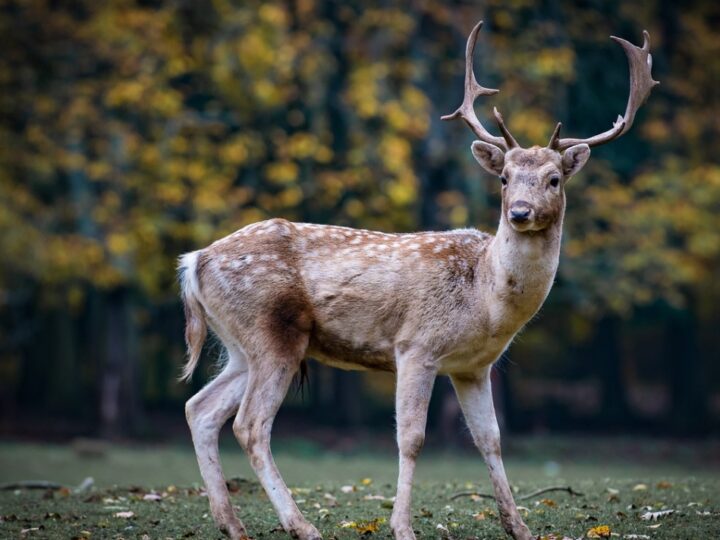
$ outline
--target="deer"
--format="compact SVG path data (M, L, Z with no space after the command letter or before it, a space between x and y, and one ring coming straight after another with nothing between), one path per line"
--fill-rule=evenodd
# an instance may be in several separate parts
M248 225L202 249L182 255L178 266L186 321L185 336L189 355L181 378L191 379L210 329L226 348L226 361L215 378L185 403L186 416L214 522L232 540L249 539L246 528L233 510L220 463L217 434L232 416L232 429L287 533L301 540L320 540L322 535L300 512L273 459L270 446L272 424L292 381L307 358L338 368L394 372L396 379L395 411L399 465L396 493L390 523L395 540L415 540L411 519L411 494L415 465L424 443L429 400L436 376L449 375L473 439L486 464L504 530L516 540L534 538L517 510L502 461L500 434L492 397L490 371L523 326L536 314L549 293L558 268L565 204L565 184L587 163L591 147L610 142L627 132L654 85L648 32L641 48L614 36L627 55L630 71L630 89L626 110L607 131L586 139L560 138L560 122L545 147L520 148L496 108L493 113L501 136L490 134L473 111L476 98L499 92L479 85L473 69L473 56L482 20L470 32L465 51L464 98L459 108L442 120L462 119L477 137L470 150L482 168L501 179L501 216L495 235L473 229L398 234L272 219Z

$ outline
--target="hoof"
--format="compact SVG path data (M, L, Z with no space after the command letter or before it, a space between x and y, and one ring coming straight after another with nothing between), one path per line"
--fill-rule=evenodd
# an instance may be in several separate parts
M532 535L528 527L523 524L522 526L517 528L514 532L510 533L515 540L534 540L538 537Z
M237 521L238 522L223 525L219 526L220 531L231 540L251 540L247 533L246 529L241 522Z
M316 528L309 522L305 522L300 524L294 524L292 527L288 528L288 532L293 538L297 538L299 540L322 540L322 536Z
M415 534L411 526L400 526L396 527L392 527L393 537L394 535L395 540L416 540Z

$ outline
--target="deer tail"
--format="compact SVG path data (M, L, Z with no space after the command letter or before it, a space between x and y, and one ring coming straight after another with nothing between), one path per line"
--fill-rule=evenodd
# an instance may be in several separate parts
M179 260L178 272L186 322L185 331L185 339L187 347L187 359L179 379L184 382L190 380L199 360L203 345L207 336L207 329L206 314L200 300L200 292L197 271L197 265L199 250L182 255Z

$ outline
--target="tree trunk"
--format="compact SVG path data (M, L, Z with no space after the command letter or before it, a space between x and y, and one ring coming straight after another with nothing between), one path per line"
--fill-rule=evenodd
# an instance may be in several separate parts
M630 424L629 411L625 381L622 370L622 355L620 345L620 320L615 316L609 315L598 321L598 329L594 340L593 355L594 364L598 367L602 386L602 406L599 419L604 426L615 428L626 427Z
M101 434L107 438L117 438L129 431L134 431L138 426L140 410L136 345L134 337L134 329L131 319L130 294L127 288L119 288L109 293L107 303L107 319L105 363L101 386L100 404L101 424Z
M673 312L666 335L666 360L670 368L670 382L672 401L671 424L677 435L698 435L708 431L707 388L704 374L703 357L700 351L697 331L698 325L693 308L689 307L685 310Z

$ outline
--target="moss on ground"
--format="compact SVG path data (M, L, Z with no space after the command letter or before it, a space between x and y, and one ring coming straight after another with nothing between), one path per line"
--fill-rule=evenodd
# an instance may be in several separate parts
M585 495L579 497L563 492L548 493L519 503L530 529L540 536L582 538L594 527L608 526L613 538L684 539L711 539L720 537L720 486L717 471L711 470L702 475L662 461L628 466L609 460L606 466L560 464L560 472L549 478L547 464L509 460L508 468L520 495L552 484L568 484ZM113 476L119 487L108 487L106 482L79 496L65 490L41 491L18 490L0 491L0 538L99 539L223 539L212 522L206 497L197 483L169 485L155 482L164 476L157 472L139 485L130 465ZM326 539L387 538L391 535L388 522L392 506L394 458L385 456L299 458L279 455L280 468L288 471L294 497L307 518L318 527ZM484 539L507 539L500 526L493 500L465 496L453 500L451 495L468 490L487 492L488 486L480 461L469 458L429 454L422 461L424 470L414 492L414 526L421 538ZM231 483L232 501L254 538L290 538L281 531L273 509L258 483L242 478ZM44 451L28 445L1 445L0 450L0 481L19 480L25 455L36 461L32 470L47 473L58 469L59 446ZM104 469L108 478L112 477L112 457L90 462L84 457L65 464L75 474ZM186 454L185 458L167 459L165 475L175 477L174 466L194 466L188 450L171 450L169 455ZM121 449L127 459L134 453L138 466L148 450ZM642 520L644 513L670 510L674 511L655 520ZM160 457L166 450L155 450Z

